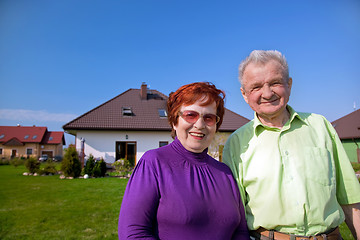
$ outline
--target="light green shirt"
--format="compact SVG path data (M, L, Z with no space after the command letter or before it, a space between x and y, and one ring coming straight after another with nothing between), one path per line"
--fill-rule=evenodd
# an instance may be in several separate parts
M291 115L289 120L282 129L273 128L263 125L255 115L254 119L233 133L229 138L224 148L223 161L232 169L234 176L238 183L245 209L249 230L255 230L260 227L287 233L309 236L324 232L341 224L344 220L344 214L340 205L350 204L360 202L360 186L349 160L333 127L324 117L316 114L298 113L288 106Z

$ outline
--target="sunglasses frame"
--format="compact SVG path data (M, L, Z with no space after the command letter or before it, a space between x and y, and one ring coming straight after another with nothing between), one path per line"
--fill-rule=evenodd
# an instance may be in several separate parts
M213 126L217 124L220 120L220 117L218 115L210 113L203 114L198 112L194 110L186 110L184 111L179 111L178 114L180 116L187 122L192 124L196 123L199 119L200 118L202 118L204 122L207 126ZM197 113L198 116L196 118L194 122L190 122L183 116L184 112L192 112ZM204 119L204 115L205 116L207 115L212 115L216 117L216 121L215 122L213 125L209 125Z

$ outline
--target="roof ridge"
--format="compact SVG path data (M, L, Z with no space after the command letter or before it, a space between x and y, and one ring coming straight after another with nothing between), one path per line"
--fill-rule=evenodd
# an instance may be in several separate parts
M225 109L226 109L234 114L235 114L245 119L246 120L250 121L251 120L247 118L229 109L225 107Z
M350 115L351 115L357 112L358 111L360 111L360 109L356 110L355 110L342 117L338 118L340 119L335 120L332 122L331 123L333 124L349 116Z
M135 89L131 88L127 90L105 102L90 110L86 112L78 117L63 125L62 128L66 127L66 126L71 124L72 123L85 116L96 110L110 102L116 99L122 95L130 91L131 90L141 90L139 89Z

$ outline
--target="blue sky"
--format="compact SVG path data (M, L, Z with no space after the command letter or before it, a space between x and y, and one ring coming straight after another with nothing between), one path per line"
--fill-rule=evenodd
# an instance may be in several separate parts
M151 88L167 94L185 84L197 81L210 81L227 93L226 107L252 120L253 112L242 99L237 70L239 64L253 49L277 49L285 55L289 63L293 86L289 104L297 110L322 114L331 121L350 113L356 108L360 108L360 4L358 0L250 1L231 0L227 1L200 0L196 1L180 0L64 0L60 1L44 0L0 0L0 125L47 126L50 131L61 131L64 124L131 88L140 88L141 82L146 82ZM74 137L66 134L67 144L74 142Z

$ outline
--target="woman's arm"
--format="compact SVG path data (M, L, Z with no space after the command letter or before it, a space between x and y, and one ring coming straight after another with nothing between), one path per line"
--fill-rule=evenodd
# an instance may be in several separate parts
M156 176L151 165L145 159L141 159L138 163L129 181L123 198L119 217L118 228L118 233L119 239L131 239L135 238L150 239L157 239L156 224L156 214L159 202L159 194Z

